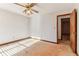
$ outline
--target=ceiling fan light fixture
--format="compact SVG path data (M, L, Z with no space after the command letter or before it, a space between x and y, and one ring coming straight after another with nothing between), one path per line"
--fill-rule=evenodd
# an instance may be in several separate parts
M30 10L29 11L28 9L27 14L30 14Z
M32 13L31 9L30 11L29 9L27 12L27 15L31 15Z
M33 12L38 13L38 11L33 9L32 8L37 4L35 3L28 3L24 5L17 3L15 3L15 4L25 8L26 9L22 12L28 15L34 14L33 13Z

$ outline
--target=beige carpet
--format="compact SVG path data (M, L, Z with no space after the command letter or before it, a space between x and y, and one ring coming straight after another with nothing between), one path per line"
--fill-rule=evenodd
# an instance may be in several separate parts
M20 56L22 55L23 56L73 56L77 55L73 53L70 47L71 46L59 44L55 44L42 41L36 43L35 44L28 48L23 50L23 51L18 52L20 53L14 54Z
M77 55L73 53L70 47L71 46L61 44L57 44L51 43L46 42L34 39L29 39L25 40L13 43L7 45L1 46L0 47L0 55L3 56L74 56Z

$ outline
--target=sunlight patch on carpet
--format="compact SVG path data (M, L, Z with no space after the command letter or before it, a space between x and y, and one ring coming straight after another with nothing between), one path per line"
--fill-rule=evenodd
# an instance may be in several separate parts
M28 39L18 42L15 43L10 45L1 47L0 50L0 56L11 56L23 50L24 49L26 49L36 43L40 41L41 40L31 39Z

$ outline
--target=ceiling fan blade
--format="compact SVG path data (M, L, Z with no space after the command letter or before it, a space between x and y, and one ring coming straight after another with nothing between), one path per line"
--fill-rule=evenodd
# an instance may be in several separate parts
M34 14L32 13L34 12L30 11L31 14Z
M35 6L37 4L35 3L31 3L30 6L31 7Z
M18 3L13 3L15 4L23 7L27 7Z
M40 13L36 10L33 9L31 10L37 13Z
M26 14L27 10L26 9L22 12Z

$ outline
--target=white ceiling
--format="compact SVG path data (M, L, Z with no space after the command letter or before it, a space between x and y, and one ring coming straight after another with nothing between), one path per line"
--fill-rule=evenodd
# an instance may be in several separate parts
M48 13L53 12L51 13L61 10L72 10L75 4L71 3L37 3L37 5L33 7L35 9L39 11L39 13ZM24 10L24 8L20 6L10 3L5 3L7 4L0 4L0 8L3 9L16 13L26 16L22 11Z

